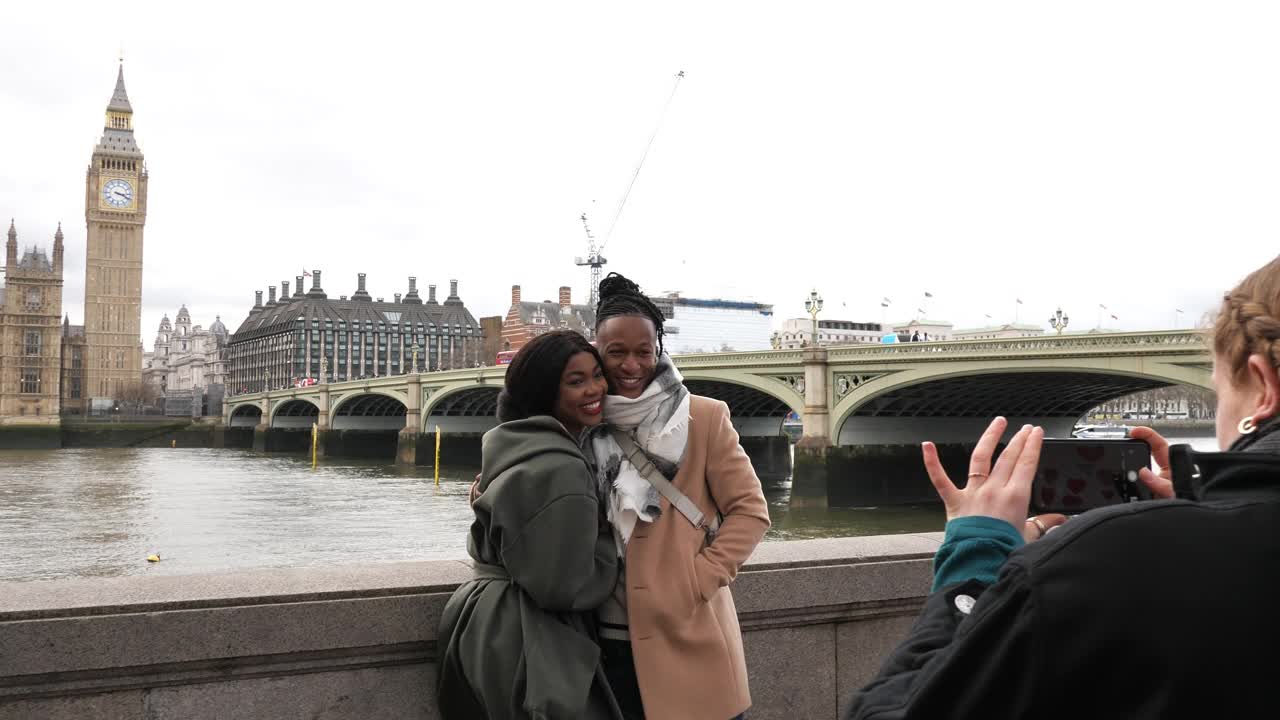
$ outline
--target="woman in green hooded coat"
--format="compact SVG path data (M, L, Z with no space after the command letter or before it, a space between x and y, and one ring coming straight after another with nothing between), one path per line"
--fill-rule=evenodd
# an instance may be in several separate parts
M586 719L622 720L604 674L593 625L593 612L613 590L617 575L615 542L603 517L594 476L579 447L580 435L601 422L601 405L608 388L598 353L581 335L569 330L544 333L524 346L509 366L498 410L500 425L483 436L482 469L467 550L475 562L475 576L456 591L445 607L440 626L439 707L447 720Z

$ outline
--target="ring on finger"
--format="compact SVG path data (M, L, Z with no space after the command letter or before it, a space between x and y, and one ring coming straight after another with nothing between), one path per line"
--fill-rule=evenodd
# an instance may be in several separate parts
M1034 524L1038 530L1039 534L1036 539L1044 537L1048 530L1038 516L1033 516L1028 518L1025 522Z
M968 479L972 479L976 477L986 478L989 475L986 473L979 473L973 472L968 474Z

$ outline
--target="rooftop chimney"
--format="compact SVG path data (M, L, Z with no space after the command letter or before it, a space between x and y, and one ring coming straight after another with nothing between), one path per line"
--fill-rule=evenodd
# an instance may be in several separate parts
M314 270L312 273L312 277L313 281L311 290L307 294L307 298L324 299L328 297L323 290L321 284L321 270Z
M571 288L567 286L561 286L559 289L559 304L561 308L568 309L571 305Z
M272 307L276 305L276 290L275 286L270 286L268 289L268 299L267 306Z
M446 305L461 305L462 303L458 295L458 281L455 279L450 281L450 293L445 302Z
M252 310L262 310L262 302L263 292L259 290L260 291L255 291L255 303Z
M394 303L396 304L400 304L401 302L401 297L402 297L400 293L395 293L394 296Z
M421 300L418 294L416 286L416 277L411 276L408 278L409 284L409 291L404 297L404 304L421 304Z
M355 301L370 301L371 299L366 289L366 273L358 273L358 287L356 292L350 297Z
M511 289L511 298L512 306L518 306L521 302L521 285L513 285Z
M282 303L286 302L290 297L290 286L289 281L281 281L281 288L280 299Z
M295 290L293 297L298 298L304 297L304 276L300 275L295 277L296 281Z
M427 303L432 305L437 304L436 295L436 285L432 284L428 286L429 288L429 295Z

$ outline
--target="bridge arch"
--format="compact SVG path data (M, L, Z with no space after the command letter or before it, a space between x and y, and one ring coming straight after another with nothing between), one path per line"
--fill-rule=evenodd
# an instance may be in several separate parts
M259 404L255 402L237 404L231 408L228 417L227 425L231 427L255 427L262 422L263 411Z
M782 422L790 412L803 416L803 399L789 387L779 381L741 373L701 371L688 373L684 377L685 384L691 393L721 400L729 406L732 421L741 436L774 436L782 434Z
M500 385L480 384L473 382L465 382L445 387L431 397L423 411L423 432L433 432L438 427L444 432L483 433L497 425L496 410L498 396L502 388Z
M309 399L293 398L276 403L270 414L270 426L276 428L310 428L312 424L318 421L320 411L318 406Z
M1049 436L1067 437L1075 423L1088 410L1114 398L1149 389L1179 384L1212 389L1208 370L1193 364L1147 363L1124 369L1091 362L1068 365L1061 362L1009 361L994 367L960 367L928 366L890 373L866 382L838 402L832 414L832 442L837 445L893 443L914 443L926 439L942 442L972 442L993 416L1002 414L1008 418L1012 429L1027 421L1044 425Z
M331 410L330 428L334 430L392 430L399 431L405 427L407 408L402 399L392 394L373 391L367 391L344 396Z

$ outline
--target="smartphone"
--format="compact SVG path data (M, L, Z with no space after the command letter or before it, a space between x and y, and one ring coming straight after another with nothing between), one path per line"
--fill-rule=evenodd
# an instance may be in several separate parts
M1151 498L1149 492L1137 477L1140 468L1149 468L1151 463L1150 447L1144 441L1132 439L1098 440L1064 439L1046 439L1043 444L1038 469L1032 485L1031 509L1034 514L1049 513L1077 514L1094 508Z

